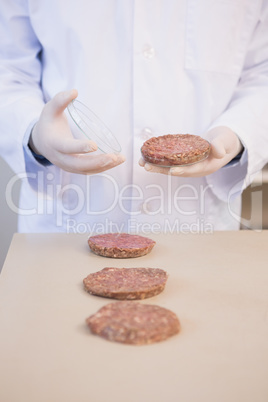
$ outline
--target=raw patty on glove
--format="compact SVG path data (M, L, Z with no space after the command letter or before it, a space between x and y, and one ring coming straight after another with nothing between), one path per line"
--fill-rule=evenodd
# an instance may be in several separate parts
M168 166L185 165L197 163L207 158L211 147L209 142L197 135L185 134L168 134L162 136L149 138L144 144L141 149L142 156L145 161L156 165Z

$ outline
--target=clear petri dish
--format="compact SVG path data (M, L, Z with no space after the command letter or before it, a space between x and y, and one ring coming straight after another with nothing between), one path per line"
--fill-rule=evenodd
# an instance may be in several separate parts
M93 140L97 145L99 150L105 153L115 153L117 154L121 152L121 147L119 143L116 138L107 126L99 119L97 115L85 105L81 102L75 99L66 107L71 117L75 124L78 128L89 140Z

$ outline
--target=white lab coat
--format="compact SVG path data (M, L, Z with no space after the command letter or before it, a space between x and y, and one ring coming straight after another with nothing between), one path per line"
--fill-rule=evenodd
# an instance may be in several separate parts
M144 234L161 231L202 232L238 229L241 204L241 191L268 160L268 2L259 0L222 1L218 0L99 0L65 0L22 0L16 3L5 0L1 2L0 94L1 153L22 181L20 205L15 205L12 198L12 190L17 178L8 183L6 195L9 206L19 214L19 232L50 232L61 231L76 232L139 231ZM86 176L70 174L52 165L46 166L35 159L27 146L30 132L45 103L58 92L77 87L80 100L89 106L111 129L121 144L123 153L127 158L124 164L101 174ZM172 133L188 133L204 135L209 128L218 125L229 126L240 137L246 149L239 160L204 178L180 178L148 173L138 165L141 144L149 137Z

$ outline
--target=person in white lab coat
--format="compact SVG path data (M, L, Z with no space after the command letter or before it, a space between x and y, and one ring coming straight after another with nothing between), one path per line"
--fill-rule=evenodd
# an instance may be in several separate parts
M268 160L268 1L241 0L236 2L179 0L112 0L65 2L57 0L22 0L16 3L5 0L1 4L0 37L0 86L1 154L22 181L20 205L13 205L12 190L17 178L12 178L7 187L6 195L9 206L19 214L19 232L48 232L101 233L111 231L139 232L144 234L165 231L207 232L238 229L241 206L241 192ZM169 133L190 133L200 135L212 141L212 152L207 160L198 164L182 168L157 168L140 161L140 148L145 139ZM111 129L122 146L122 155L97 154L94 144L85 138L73 139L64 111L68 103L78 95L79 99L95 112Z

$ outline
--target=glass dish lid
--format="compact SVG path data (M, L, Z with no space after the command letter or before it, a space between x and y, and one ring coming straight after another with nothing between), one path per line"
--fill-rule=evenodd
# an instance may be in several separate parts
M93 140L97 145L99 150L105 153L115 153L117 154L121 152L121 147L119 143L108 127L85 105L81 102L75 99L67 106L68 111L72 119L76 125L83 133L89 140Z

